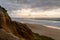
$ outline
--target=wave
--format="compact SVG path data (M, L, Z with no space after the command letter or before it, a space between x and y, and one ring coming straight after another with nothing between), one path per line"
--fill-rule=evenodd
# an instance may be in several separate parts
M38 24L43 25L47 27L58 29L60 29L60 21L56 21L44 20L39 20L27 19L22 19L24 18L20 19L17 18L13 19L12 20L19 22L32 24Z

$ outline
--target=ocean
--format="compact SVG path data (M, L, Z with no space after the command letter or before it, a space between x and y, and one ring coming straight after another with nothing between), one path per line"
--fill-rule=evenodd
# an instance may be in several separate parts
M60 29L60 21L56 21L46 20L37 20L24 18L12 18L13 21L21 22L22 23L26 23L35 24L46 25L44 26L55 28Z

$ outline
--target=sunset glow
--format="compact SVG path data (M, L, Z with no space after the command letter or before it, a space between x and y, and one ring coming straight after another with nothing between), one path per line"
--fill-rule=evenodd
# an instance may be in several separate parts
M32 9L24 9L20 10L12 11L13 14L14 12L14 17L18 17L21 18L19 17L26 18L52 18L50 17L55 18L59 18L60 16L60 10L59 12L60 9L57 9L45 11L38 10L37 12L31 10L34 10Z

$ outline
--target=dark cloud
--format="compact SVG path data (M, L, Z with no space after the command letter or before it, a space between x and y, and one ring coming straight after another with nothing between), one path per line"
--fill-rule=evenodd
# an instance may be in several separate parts
M41 10L49 10L57 8L60 8L60 0L0 0L0 5L4 6L6 9L12 11L10 10L15 10L23 8L37 8Z

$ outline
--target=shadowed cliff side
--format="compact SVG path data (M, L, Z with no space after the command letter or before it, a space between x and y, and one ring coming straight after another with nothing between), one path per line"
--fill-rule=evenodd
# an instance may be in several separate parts
M2 40L55 40L49 37L43 36L39 36L38 34L34 33L30 30L26 24L19 23L15 21L12 21L8 14L7 15L7 10L6 10L2 7L0 5L0 35L1 33L0 38Z

